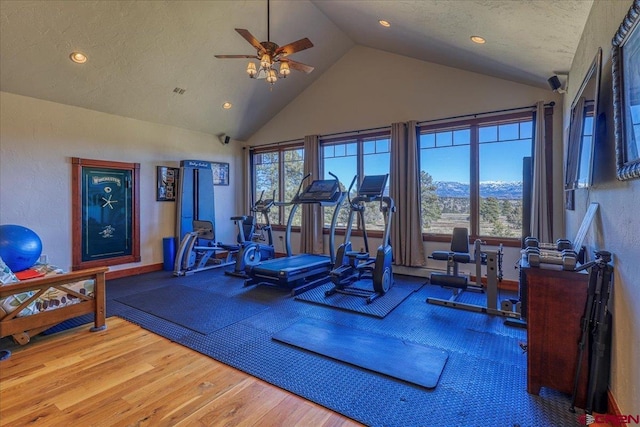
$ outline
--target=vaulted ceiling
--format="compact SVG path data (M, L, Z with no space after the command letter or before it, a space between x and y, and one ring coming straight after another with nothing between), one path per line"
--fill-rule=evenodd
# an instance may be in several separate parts
M411 57L541 87L551 75L569 69L593 0L390 0L365 1L343 0L272 0L270 6L270 40L282 45L307 37L315 47L292 54L289 58L316 67L311 74L295 71L272 87L263 80L250 80L245 72L247 59L216 59L213 54L255 54L256 50L233 29L248 29L260 42L267 39L267 0L157 1L53 1L1 0L0 4L0 90L127 117L191 129L216 135L224 133L238 140L246 140L310 85L355 45L362 45ZM70 62L69 55L73 51L82 51L89 60L81 65ZM469 40L472 35L483 36L488 42L478 46ZM378 25L380 18L391 23L389 29ZM221 108L224 101L234 104L228 111Z

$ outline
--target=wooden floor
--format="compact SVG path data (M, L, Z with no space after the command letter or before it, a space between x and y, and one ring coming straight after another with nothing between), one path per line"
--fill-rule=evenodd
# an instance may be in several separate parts
M360 426L356 422L166 339L119 318L107 318L108 330L91 334L85 326L44 337L40 336L24 347L12 348L12 357L0 363L0 426L46 425L51 426L234 426Z

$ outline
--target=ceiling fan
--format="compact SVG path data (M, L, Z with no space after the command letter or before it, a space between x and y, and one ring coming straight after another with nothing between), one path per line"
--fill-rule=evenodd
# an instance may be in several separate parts
M269 0L267 2L267 41L261 42L252 35L247 29L234 29L257 50L257 55L215 55L216 58L228 59L229 58L246 58L259 60L260 67L258 69L255 63L250 61L247 67L247 72L251 78L259 79L264 78L268 83L272 84L276 82L279 75L285 79L290 73L290 69L304 72L308 74L314 70L314 67L289 59L288 56L294 53L313 47L312 43L307 37L283 46L280 46L270 40L270 4ZM276 63L279 63L279 74L275 68Z

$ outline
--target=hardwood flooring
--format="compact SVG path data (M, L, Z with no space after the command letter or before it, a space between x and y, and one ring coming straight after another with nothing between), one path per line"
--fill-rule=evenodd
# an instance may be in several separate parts
M13 355L7 360L0 362L0 426L42 425L47 426L315 426L347 427L360 425L352 420L143 329L117 317L107 318L108 330L91 334L86 325L49 336L37 336L28 346L11 348Z

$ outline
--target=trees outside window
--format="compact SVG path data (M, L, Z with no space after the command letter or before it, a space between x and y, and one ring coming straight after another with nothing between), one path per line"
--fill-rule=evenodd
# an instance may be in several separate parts
M533 146L533 120L531 112L499 118L475 119L442 125L423 126L419 137L422 232L435 235L451 235L455 226L469 229L472 236L481 236L505 238L519 238L522 232L523 210L523 158L532 156Z
M292 200L298 188L303 175L303 170L304 149L299 147L288 147L254 152L252 156L254 185L254 200L257 200L264 190L264 198L271 198L275 192L275 201L288 202ZM286 225L292 206L282 206L271 209L270 220L272 224ZM300 225L301 215L299 209L294 216L293 225Z
M378 175L389 174L390 168L390 138L389 131L346 138L321 141L322 149L322 167L324 179L332 179L328 172L331 172L337 176L344 187L348 187L356 174L359 180L354 186L350 195L353 199L356 194L356 190L365 175ZM383 230L385 225L379 202L371 202L365 208L366 230ZM348 201L346 200L339 214L337 227L346 228L349 211ZM325 209L324 216L325 227L329 227L333 213L333 209ZM390 178L384 193L388 195ZM363 225L354 223L354 227L362 228Z

